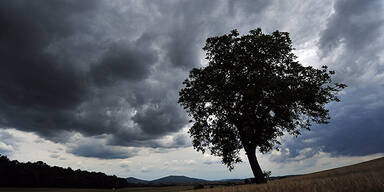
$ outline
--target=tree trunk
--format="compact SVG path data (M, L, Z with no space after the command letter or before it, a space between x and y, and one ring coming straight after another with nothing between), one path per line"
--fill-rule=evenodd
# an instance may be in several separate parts
M254 177L253 183L266 183L267 181L260 167L256 157L256 145L253 141L252 143L252 138L254 138L254 134L249 130L253 130L248 126L244 126L243 127L241 123L235 124L238 129L242 143L247 155L249 163L251 167Z
M254 183L265 183L267 182L257 160L256 155L256 147L246 150L246 152L252 171L254 175Z

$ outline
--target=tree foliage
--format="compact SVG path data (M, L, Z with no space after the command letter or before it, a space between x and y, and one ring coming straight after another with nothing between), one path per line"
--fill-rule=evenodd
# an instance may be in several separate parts
M271 34L264 34L259 27L242 36L234 29L230 34L208 38L204 48L208 65L204 67L192 69L187 79L182 83L186 86L180 91L179 102L192 118L192 126L189 131L195 149L204 153L207 149L213 155L222 157L222 162L227 165L229 169L233 169L234 163L240 162L239 151L244 147L247 153L258 148L260 152L264 153L269 151L280 144L278 138L286 133L298 136L303 128L309 130L313 123L324 124L330 119L328 110L324 106L331 101L339 101L336 94L347 86L346 85L333 82L331 76L336 72L328 70L327 66L317 69L311 66L303 66L297 60L293 52L292 43L288 33L276 31Z

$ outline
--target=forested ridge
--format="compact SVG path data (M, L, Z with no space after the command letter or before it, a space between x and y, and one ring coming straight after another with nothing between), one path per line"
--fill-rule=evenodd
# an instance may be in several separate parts
M23 163L16 160L9 160L7 157L0 154L0 187L57 187L64 188L62 187L75 188L119 188L128 186L126 179L115 176L109 176L100 172L94 172L84 171L79 169L73 170L69 167L65 168L54 166L53 167L41 161L32 163L32 162Z

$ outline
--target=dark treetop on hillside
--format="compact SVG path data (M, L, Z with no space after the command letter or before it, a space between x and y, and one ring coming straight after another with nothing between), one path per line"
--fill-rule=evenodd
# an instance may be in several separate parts
M0 187L49 187L72 188L120 188L129 186L126 179L115 177L117 176L107 176L106 174L99 172L91 172L79 170L73 170L70 168L63 168L55 166L52 167L41 161L33 163L30 162L22 163L15 160L11 161L5 156L0 155Z
M204 48L209 64L205 67L192 69L188 78L182 83L186 86L180 92L179 102L193 119L193 125L189 131L192 138L194 148L204 153L207 149L214 155L222 157L222 162L232 169L235 163L240 162L239 151L244 147L257 182L264 182L263 176L255 155L256 147L263 153L268 152L279 144L278 137L282 136L284 132L294 135L300 135L301 128L310 129L312 123L325 124L330 118L325 105L332 101L339 101L336 94L344 88L344 84L333 83L331 77L335 71L329 71L325 65L320 69L316 69L310 66L306 67L296 61L296 57L292 52L292 43L288 33L276 31L271 34L264 34L259 28L239 38L239 33L235 30L226 35L208 38Z

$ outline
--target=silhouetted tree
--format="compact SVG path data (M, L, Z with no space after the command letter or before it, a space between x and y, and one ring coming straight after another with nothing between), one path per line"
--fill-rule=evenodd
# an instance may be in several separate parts
M255 154L256 148L264 154L280 144L277 138L286 132L295 136L300 135L301 128L309 130L312 123L325 124L330 118L328 112L324 105L332 101L339 101L336 94L347 85L332 82L331 76L335 71L329 71L325 65L320 69L316 69L310 66L306 67L300 64L293 53L292 43L288 33L276 31L271 34L265 34L258 28L245 35L240 37L237 30L233 30L230 34L216 37L208 38L205 45L206 57L209 63L206 67L191 69L189 76L183 83L185 87L180 92L179 102L193 119L193 124L189 131L193 141L194 148L204 153L208 149L212 155L221 156L224 164L232 171L234 163L240 162L239 152L243 147L248 157L256 182L261 183L266 181Z

